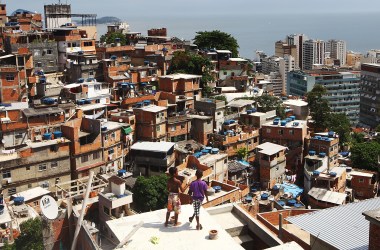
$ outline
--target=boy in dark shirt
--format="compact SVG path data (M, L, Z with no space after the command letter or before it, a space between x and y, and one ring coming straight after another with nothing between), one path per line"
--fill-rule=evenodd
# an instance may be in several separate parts
M195 215L197 223L196 229L201 230L202 226L199 221L200 207L201 206L205 196L208 203L209 200L206 192L208 188L207 184L201 179L203 175L203 171L198 169L196 173L197 180L193 181L190 186L189 192L192 196L192 201L194 209L194 213L192 217L189 217L190 224L193 220Z

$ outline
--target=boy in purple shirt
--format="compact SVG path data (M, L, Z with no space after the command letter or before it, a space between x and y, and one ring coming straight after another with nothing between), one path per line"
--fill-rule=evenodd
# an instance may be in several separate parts
M208 197L206 192L208 188L207 184L202 180L201 179L203 175L203 171L198 169L196 173L197 180L193 181L190 186L189 190L189 194L193 195L192 196L192 200L194 211L194 212L193 216L189 217L190 224L193 220L195 215L197 223L197 227L196 225L197 230L201 230L202 229L202 225L200 224L199 219L200 207L204 199L205 196L208 203Z

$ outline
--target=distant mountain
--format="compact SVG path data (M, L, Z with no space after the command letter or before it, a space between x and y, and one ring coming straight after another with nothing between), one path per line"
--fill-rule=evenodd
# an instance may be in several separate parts
M108 16L105 17L97 18L97 24L105 24L110 23L121 22L122 20L116 17Z

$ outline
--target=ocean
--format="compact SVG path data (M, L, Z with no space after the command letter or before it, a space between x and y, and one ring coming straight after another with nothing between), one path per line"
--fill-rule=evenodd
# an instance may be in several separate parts
M310 38L325 40L332 39L339 39L347 41L347 49L364 53L371 49L380 49L380 33L377 32L380 21L380 13L327 13L298 14L292 15L284 13L272 15L259 13L252 15L244 14L236 16L215 15L207 16L177 16L173 17L167 16L150 18L148 19L136 17L118 17L129 23L132 31L138 31L145 35L148 29L164 27L168 28L168 35L186 39L193 39L197 31L201 31L220 30L231 34L236 38L240 46L239 52L242 57L253 59L255 50L261 50L272 56L274 52L274 42L284 39L287 34L300 33L306 34ZM106 31L106 25L98 25L98 34L104 34Z

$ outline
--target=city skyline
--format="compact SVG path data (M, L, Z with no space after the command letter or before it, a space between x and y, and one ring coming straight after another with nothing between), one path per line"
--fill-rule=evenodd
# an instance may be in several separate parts
M66 1L71 4L73 12L88 13L96 13L98 17L107 16L115 16L129 23L133 31L139 31L145 34L146 30L152 28L167 27L168 35L186 39L192 39L197 31L211 30L218 29L231 34L239 41L241 57L252 58L255 50L262 50L271 55L274 51L274 42L284 38L287 34L304 33L310 38L326 40L331 39L339 39L347 41L347 49L364 53L371 49L376 49L380 41L378 34L369 31L377 28L376 24L380 16L373 14L379 11L380 4L369 0L358 2L350 0L342 4L324 0L312 8L305 1L295 0L290 2L274 1L268 2L252 1L246 2L242 0L236 1L235 8L226 8L227 1L209 2L201 2L197 0L190 2L177 3L172 0L165 1L166 5L153 1L149 1L129 3L112 0L107 2L108 7L104 9L104 3L96 0L90 2L86 0L78 2ZM8 12L21 8L43 13L43 5L46 1L39 0L31 2L24 0L7 3ZM99 36L106 31L106 27L99 25L98 30ZM146 10L147 3L149 3L148 15L142 15ZM367 29L361 29L360 23L366 23ZM238 8L244 4L245 8ZM361 39L364 35L367 39Z

